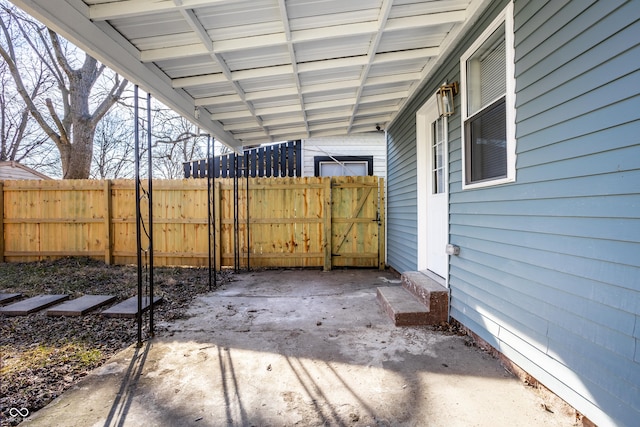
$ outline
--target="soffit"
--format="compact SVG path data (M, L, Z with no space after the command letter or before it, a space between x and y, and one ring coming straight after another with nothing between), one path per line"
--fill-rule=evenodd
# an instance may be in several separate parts
M393 119L489 1L483 0L90 0L14 0L16 4L159 99L233 148L265 142L370 132L378 126L383 129Z

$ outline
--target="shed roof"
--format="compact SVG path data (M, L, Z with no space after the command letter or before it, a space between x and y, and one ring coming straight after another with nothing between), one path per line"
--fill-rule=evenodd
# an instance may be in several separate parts
M232 148L264 142L359 133L385 127L397 114L486 5L487 0L103 0L11 0L17 5L178 112Z
M0 161L0 180L44 179L48 180L52 178L35 170L31 168L14 161Z

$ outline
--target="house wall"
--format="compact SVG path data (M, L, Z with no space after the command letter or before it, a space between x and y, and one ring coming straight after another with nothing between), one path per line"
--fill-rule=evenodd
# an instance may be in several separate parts
M460 81L459 66L459 58L465 50L504 7L508 1L503 0L492 3L472 27L474 32L466 35L454 49L448 59L434 74L424 86L407 104L403 110L390 125L387 130L387 230L387 264L399 272L417 269L417 173L416 150L416 113L433 94L442 83ZM460 97L458 96L453 100L457 103L455 114L449 117L448 126L450 146L449 151L449 184L456 183L461 187L461 153L459 149L460 141ZM457 144L458 150L452 150Z
M314 156L373 156L373 175L380 177L386 177L386 140L383 132L370 132L341 137L310 138L303 140L303 176L314 176Z
M450 197L450 242L461 246L460 256L450 258L451 316L468 327L598 425L636 425L640 415L640 65L640 2L574 0L562 2L515 2L517 178L515 183L462 191L459 113L449 119ZM459 56L505 5L505 1L489 9L432 81L388 129L389 163L389 264L400 271L413 268L415 254L415 216L415 113L442 80L459 80Z

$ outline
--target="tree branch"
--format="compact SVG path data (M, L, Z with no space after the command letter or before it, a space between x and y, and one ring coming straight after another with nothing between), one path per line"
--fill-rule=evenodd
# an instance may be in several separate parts
M97 124L113 105L115 103L119 100L128 83L127 79L123 79L120 83L119 80L118 75L116 75L114 84L109 94L103 100L93 113L91 121L95 124Z
M51 40L57 62L62 68L65 73L69 79L72 79L74 75L74 71L69 64L61 49L60 42L57 34L53 30L48 29L49 36Z
M67 131L62 122L59 118L56 112L52 102L50 98L46 98L46 105L49 112L57 127L60 132L60 140L55 142L58 144L71 144L68 136Z
M20 74L16 66L14 59L9 52L6 51L3 46L0 46L0 56L2 56L5 61L14 80L18 92L25 102L29 111L34 118L51 139L57 144L60 143L60 136L51 128L43 117L39 112L24 85ZM2 19L0 19L0 26L1 26L7 41L7 45L12 46L11 39L10 39L7 27ZM12 47L9 49L13 51Z

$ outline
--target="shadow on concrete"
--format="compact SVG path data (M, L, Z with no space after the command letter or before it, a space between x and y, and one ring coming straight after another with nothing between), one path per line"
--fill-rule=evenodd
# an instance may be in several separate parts
M104 424L105 427L112 426L123 426L127 417L133 399L135 395L137 385L142 374L149 351L151 346L150 342L145 342L141 348L136 348L128 367L122 379L120 386Z
M470 345L465 337L438 333L428 327L396 328L376 304L375 289L397 279L391 273L372 270L341 270L327 273L311 270L280 270L238 274L233 283L197 299L191 307L188 318L160 326L157 337L140 349L131 348L113 358L105 369L89 376L80 387L66 393L60 401L38 412L27 425L50 425L51 419L68 426L96 425L95 420L101 420L103 426L287 426L291 425L370 426L489 426L572 425L569 418L550 413L541 408L536 396L521 385L490 355Z

